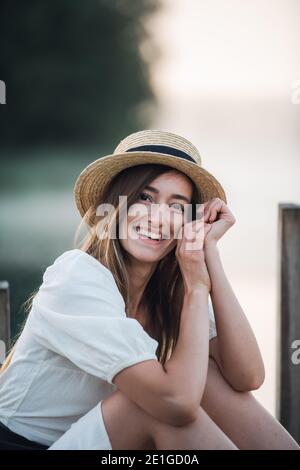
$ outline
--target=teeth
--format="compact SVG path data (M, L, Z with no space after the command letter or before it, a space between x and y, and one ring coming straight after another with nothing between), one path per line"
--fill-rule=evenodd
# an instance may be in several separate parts
M159 240L161 239L161 236L152 232L149 232L143 229L141 229L138 227L136 227L136 231L141 234L147 236L147 237L152 239Z

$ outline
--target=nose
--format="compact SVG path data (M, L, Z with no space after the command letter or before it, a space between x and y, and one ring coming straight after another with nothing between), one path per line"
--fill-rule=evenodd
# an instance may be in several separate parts
M151 204L150 209L150 211L148 221L148 228L150 229L154 229L162 231L163 234L169 232L169 228L171 223L170 218L170 209L167 203L162 203L160 204Z

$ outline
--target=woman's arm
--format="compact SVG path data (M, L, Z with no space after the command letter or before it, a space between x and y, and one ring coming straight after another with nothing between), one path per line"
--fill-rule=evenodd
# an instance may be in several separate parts
M206 382L208 366L208 339L209 333L208 310L208 288L201 285L185 295L181 313L179 337L172 355L164 365L157 361L145 361L123 369L115 375L113 382L124 394L148 413L157 419L175 425L186 424L194 419L195 414L198 410Z
M210 353L218 362L224 376L232 386L234 388L239 391L246 391L257 389L264 381L265 373L263 361L255 336L247 319L235 295L227 278L222 265L218 248L216 242L205 240L204 245L205 258L211 281L212 287L210 294L214 310L217 330L217 345L214 337L210 350Z
M209 292L206 287L202 286L185 294L182 312L181 312L179 337L175 349L170 358L165 364L165 369L173 384L173 389L181 389L182 401L194 404L195 410L199 407L205 387L208 367L209 345L208 297Z

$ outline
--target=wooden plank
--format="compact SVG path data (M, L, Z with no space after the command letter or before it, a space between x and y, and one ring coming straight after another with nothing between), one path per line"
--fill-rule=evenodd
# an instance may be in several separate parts
M279 279L278 283L279 291L279 296L277 332L277 345L278 349L277 374L277 415L281 423L288 431L293 436L296 441L300 443L300 206L295 204L279 204L279 222L278 227L279 255L278 259L279 265Z
M9 283L6 281L0 281L0 363L2 363L5 357L6 352L10 346L11 335L10 330L10 312L9 289Z

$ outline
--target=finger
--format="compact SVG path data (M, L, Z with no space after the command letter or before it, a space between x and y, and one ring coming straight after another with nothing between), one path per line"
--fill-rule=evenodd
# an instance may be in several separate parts
M217 218L218 213L220 210L220 205L221 204L217 203L211 208L210 215L210 217L208 219L209 222L212 222L216 220Z
M202 219L196 219L184 224L182 238L182 242L185 243L192 241L198 240L203 241L203 240L205 236L205 231L204 227L205 225L203 217Z
M205 234L206 236L207 234L210 230L212 228L212 224L208 223L206 223L204 228Z
M198 221L197 223L193 224L192 229L193 227L193 230L188 232L184 238L183 237L183 242L182 244L183 250L199 250L203 249L203 244L205 236L205 232L204 225L202 221Z
M215 200L211 201L209 205L205 208L204 215L204 221L207 222L211 214L212 207L214 207L214 205L218 202L214 199Z
M199 237L198 233L199 233L204 224L203 219L196 219L191 221L184 224L179 229L177 233L176 238L178 239L177 244L177 249L180 249L181 245L184 243L194 239L197 235Z
M199 219L200 219L204 216L205 210L210 201L206 201L205 203L197 204L196 214L196 218Z
M223 204L223 202L219 200L216 200L211 206L207 215L207 221L211 223L212 222L216 220L219 212L221 212Z
M190 240L195 237L196 233L201 229L201 225L203 225L203 221L199 220L194 220L189 223L185 225L184 230L183 237L186 241Z
M203 218L198 220L193 221L193 224L191 226L191 232L194 236L195 235L200 232L200 231L204 229L204 222Z
M204 214L204 221L206 222L210 214L211 210L211 209L214 205L218 203L219 199L220 198L213 198L211 199L205 203Z

